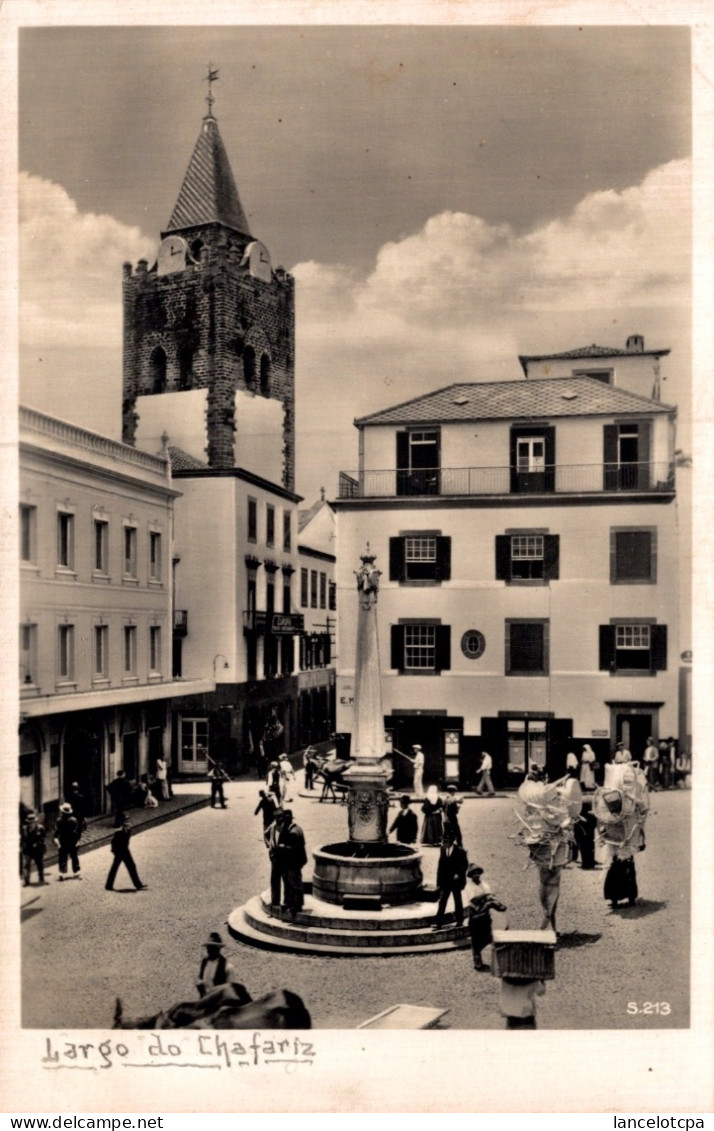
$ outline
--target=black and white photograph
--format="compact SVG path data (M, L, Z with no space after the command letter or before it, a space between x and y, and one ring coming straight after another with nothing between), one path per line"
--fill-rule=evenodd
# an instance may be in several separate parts
M12 1111L132 1110L126 1079L153 1093L136 1110L195 1111L598 1111L711 1110L711 976L700 970L712 941L711 790L705 675L711 660L711 543L705 508L711 338L697 311L711 302L711 230L698 228L697 95L702 76L698 22L664 5L645 14L519 16L520 5L416 5L330 7L202 5L37 4L21 2L3 17L16 152L4 159L3 225L15 283L6 299L11 380L4 394L3 564L11 581L3 615L5 889L6 939L2 1039L24 1054L32 1089L13 1066ZM447 1067L457 1056L470 1066L457 1088ZM548 1096L532 1082L550 1067L557 1077Z

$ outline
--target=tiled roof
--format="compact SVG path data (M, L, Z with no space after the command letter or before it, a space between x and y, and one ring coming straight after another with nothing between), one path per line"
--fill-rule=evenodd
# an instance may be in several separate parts
M169 446L169 452L172 472L199 470L205 470L209 465L179 448L174 446Z
M438 423L495 419L510 419L595 415L631 414L674 411L673 407L588 377L563 377L549 379L462 383L454 384L387 409L356 419L354 424L411 424L423 422Z
M312 520L323 506L327 505L324 499L319 499L309 508L298 510L298 532L302 531L307 524Z
M550 360L576 360L580 359L630 356L650 356L659 357L670 354L670 349L636 351L614 347L600 346L594 344L563 352L540 355L519 355L519 360L525 372L528 363Z
M173 232L207 223L218 222L246 235L250 234L248 223L239 199L235 181L216 121L211 115L203 119L201 132L195 145L181 189L166 231Z

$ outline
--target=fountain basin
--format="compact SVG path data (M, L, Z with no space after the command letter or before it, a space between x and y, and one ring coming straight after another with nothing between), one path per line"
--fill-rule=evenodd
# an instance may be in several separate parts
M399 905L416 901L420 898L423 877L421 865L421 852L407 845L388 843L367 843L346 841L327 845L313 852L314 864L312 890L315 897L330 904L342 905L344 899L377 898L386 905Z

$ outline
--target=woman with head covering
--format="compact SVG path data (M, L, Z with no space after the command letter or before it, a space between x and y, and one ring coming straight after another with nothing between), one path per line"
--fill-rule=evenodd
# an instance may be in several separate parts
M427 790L426 796L422 804L422 810L424 817L421 835L421 841L423 845L437 846L441 845L443 833L443 803L435 786L431 785Z
M581 758L580 782L584 790L595 790L597 782L594 775L593 766L596 761L596 756L589 744L584 744Z

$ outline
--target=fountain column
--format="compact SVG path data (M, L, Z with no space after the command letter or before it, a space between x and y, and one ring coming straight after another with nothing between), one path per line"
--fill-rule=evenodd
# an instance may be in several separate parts
M388 842L388 773L384 766L384 729L377 624L377 600L381 571L375 567L375 555L369 552L369 545L365 554L361 555L362 566L356 572L358 599L358 614L355 676L354 717L351 752L352 766L345 772L344 779L349 788L348 803L349 836L351 841L364 844L379 844Z

